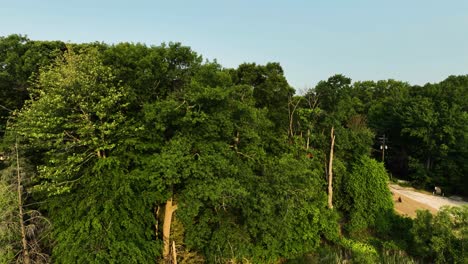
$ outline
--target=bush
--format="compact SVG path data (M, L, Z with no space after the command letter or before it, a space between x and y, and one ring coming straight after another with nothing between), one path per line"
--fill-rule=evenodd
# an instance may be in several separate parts
M390 192L388 188L388 175L382 163L380 163L366 156L364 156L353 165L352 173L346 182L345 190L349 198L350 207L348 231L352 234L356 234L363 231L368 228L375 228L377 225L386 228L390 225L389 220L386 216L393 211L393 203Z
M468 206L462 207L444 207L434 216L427 211L418 211L411 232L414 240L412 254L428 260L435 261L435 263L468 263Z
M381 218L379 220L388 224L386 225L384 224L380 225L377 221L377 234L378 238L384 241L390 241L389 243L385 242L382 246L383 250L389 249L385 245L393 244L395 246L395 250L399 251L402 250L406 251L411 243L412 241L411 230L413 223L411 218L401 216L396 214L393 212L387 214L387 218L385 220Z
M341 242L340 242L342 246L351 252L352 258L353 263L361 263L365 264L368 263L370 264L377 263L378 259L378 253L376 249L370 245L365 243L360 242L343 238Z

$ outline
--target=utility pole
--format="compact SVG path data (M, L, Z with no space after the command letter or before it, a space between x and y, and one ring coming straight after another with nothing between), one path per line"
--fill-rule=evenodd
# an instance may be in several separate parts
M379 137L380 144L381 142L380 148L382 152L382 162L384 162L385 158L385 150L388 149L387 143L387 139L385 135L385 134L381 137Z

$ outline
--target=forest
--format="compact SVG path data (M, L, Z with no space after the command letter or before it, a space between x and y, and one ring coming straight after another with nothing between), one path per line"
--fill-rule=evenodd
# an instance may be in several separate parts
M405 180L417 188L430 191L439 185L446 195L468 196L468 75L449 76L443 81L420 86L397 80L355 81L341 74L334 75L307 90L299 91L290 86L279 63L244 63L235 68L225 68L216 61L206 60L190 48L177 42L152 46L136 43L67 43L60 41L36 41L20 35L0 36L0 263L366 263L468 263L468 207L444 208L434 215L423 210L413 219L396 214L388 183L397 179Z

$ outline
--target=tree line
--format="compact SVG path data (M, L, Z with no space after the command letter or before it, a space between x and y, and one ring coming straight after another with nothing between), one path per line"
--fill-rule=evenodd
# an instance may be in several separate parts
M387 186L389 176L406 179L422 189L440 185L449 194L467 195L468 151L468 76L451 76L439 83L416 86L396 80L353 82L344 75L335 75L299 95L289 84L279 63L244 63L233 69L223 67L215 61L204 61L200 55L178 42L153 46L129 43L110 45L103 43L72 44L59 41L34 41L18 34L0 38L0 112L1 160L0 237L0 260L7 263L16 259L29 263L145 263L159 261L189 263L256 263L295 262L308 255L321 259L330 254L359 262L375 263L392 257L462 263L467 259L467 208L447 209L436 216L421 213L413 220L395 215L391 195ZM385 160L381 162L379 137L384 135L388 138ZM424 228L435 226L430 232Z

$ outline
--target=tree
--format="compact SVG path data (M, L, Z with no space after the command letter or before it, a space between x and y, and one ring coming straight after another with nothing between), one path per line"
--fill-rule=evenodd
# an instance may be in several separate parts
M139 110L143 105L143 103L150 103L164 98L174 92L178 92L183 93L184 89L189 85L191 80L199 69L202 59L199 55L191 50L190 47L184 46L179 43L171 43L148 47L142 44L119 43L119 44L104 48L102 55L104 64L113 68L116 79L125 83L129 88L129 97L132 103L129 109Z
M323 173L327 176L333 174L333 194L334 202L333 206L340 210L346 210L349 203L345 194L344 184L345 178L349 175L352 168L352 164L358 160L361 156L370 154L374 136L372 132L367 126L367 120L363 108L363 104L351 85L351 79L341 75L336 75L331 77L326 81L322 81L312 90L307 93L305 97L308 102L307 107L312 110L313 115L309 115L309 120L315 123L312 137L312 145L323 153L328 153L331 148L331 143L333 142L335 152L332 173L328 172L330 160L322 156L325 169ZM336 137L336 142L328 139L326 131L330 131L333 126Z
M319 160L310 162L301 146L291 145L285 136L282 148L288 148L288 154L277 155L267 151L268 136L262 134L275 133L264 109L256 109L251 90L246 86L237 86L220 88L192 87L191 93L185 97L188 106L198 111L183 119L185 125L179 127L189 141L183 146L190 145L192 150L186 154L190 160L177 166L189 167L181 170L184 184L174 189L180 188L179 205L177 213L186 228L186 242L188 246L204 253L210 262L247 259L257 262L270 262L279 258L296 256L316 248L322 235L331 240L336 235L337 227L336 222L327 219L336 219L336 215L328 211L326 205L326 193L321 181L321 164Z
M410 85L402 82L391 80L380 81L375 84L374 93L374 100L372 101L367 115L369 126L375 133L376 136L380 137L385 134L389 138L391 143L389 144L390 150L386 155L385 164L390 173L397 177L404 178L408 178L408 155L413 142L402 136L402 126L401 115L405 106L410 104L407 102L410 97ZM379 154L380 144L374 143L374 157ZM376 143L379 141L375 139Z
M315 88L315 92L319 102L319 106L324 110L331 113L336 112L338 104L343 98L343 97L347 95L347 92L350 88L351 83L351 79L339 74L331 77L326 81L319 82Z
M134 129L126 121L125 115L127 88L121 85L114 77L111 69L102 64L99 53L94 49L88 49L77 54L70 50L56 60L53 66L41 69L32 94L32 98L18 114L14 127L24 138L29 147L40 150L44 157L38 169L39 180L34 189L39 196L48 197L42 209L46 211L54 225L53 238L56 244L53 250L53 260L59 262L99 262L111 259L118 259L124 262L143 262L156 257L158 251L153 232L149 233L147 227L152 225L154 218L149 209L154 201L146 187L147 182L136 174L128 174L128 162L125 158L126 140Z
M237 70L233 72L233 78L234 84L248 85L252 87L255 100L255 106L259 108L264 108L268 109L268 117L274 122L277 131L286 134L288 126L287 125L289 120L288 111L288 100L294 95L294 90L287 82L282 68L279 63L268 63L264 66L253 63L249 64L246 63L239 66Z

